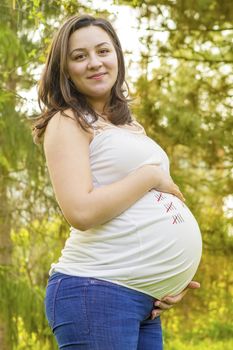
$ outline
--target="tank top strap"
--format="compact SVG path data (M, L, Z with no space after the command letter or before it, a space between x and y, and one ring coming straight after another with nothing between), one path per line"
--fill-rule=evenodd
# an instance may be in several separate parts
M110 124L99 119L92 124L93 133L93 137L94 137L99 134L103 131L107 129L113 129L115 126L112 124Z
M84 114L84 119L85 119L90 123L92 127L91 127L93 135L93 138L98 134L102 132L106 127L105 124L108 124L103 122L99 119L95 121L93 121L93 118L91 114Z
M141 132L142 133L146 135L146 132L143 126L135 119L134 118L132 123L137 126L139 127L139 129Z

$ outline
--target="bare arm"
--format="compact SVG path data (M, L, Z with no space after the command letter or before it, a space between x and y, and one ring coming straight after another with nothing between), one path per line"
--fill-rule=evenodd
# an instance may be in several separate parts
M138 169L121 180L99 188L93 188L91 172L89 160L89 148L90 136L78 126L75 120L56 114L50 121L46 130L44 142L44 148L49 171L56 198L67 221L74 227L81 230L85 230L96 225L104 223L119 215L133 204L152 188L160 188L161 192L164 186L167 191L175 194L179 192L177 187L170 178L166 178L163 172L155 165L146 165Z
M90 227L94 226L105 222L112 219L120 214L131 206L146 193L157 184L156 178L157 180L156 173L151 172L148 166L143 166L124 178L111 184L94 189L87 194L85 203L87 209L86 213L87 215L85 220ZM159 181L159 175L158 177L158 183Z

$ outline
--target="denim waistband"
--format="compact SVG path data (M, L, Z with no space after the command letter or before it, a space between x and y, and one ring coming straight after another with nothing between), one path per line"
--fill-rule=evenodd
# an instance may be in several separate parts
M74 277L75 276L68 275L58 272L54 272L49 276L48 281L48 282L56 280L60 278L64 278L68 277L66 278L70 277Z
M86 276L87 277L73 275L69 275L58 272L54 272L50 276L48 280L48 285L53 284L60 280L73 279L77 281L79 280L79 284L81 282L82 285L103 285L107 286L112 287L115 289L124 290L130 294L141 295L152 300L157 300L152 296L144 293L140 291L136 290L133 289L114 282L95 278L94 277Z

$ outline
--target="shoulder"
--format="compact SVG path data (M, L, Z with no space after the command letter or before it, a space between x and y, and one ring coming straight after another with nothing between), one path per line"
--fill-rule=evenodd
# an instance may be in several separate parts
M50 129L55 127L59 127L67 125L76 125L76 127L79 127L79 124L76 119L74 115L74 113L71 109L67 109L65 110L56 112L51 118L48 123L48 126Z
M60 111L54 114L50 120L49 121L45 131L44 139L44 143L51 139L62 139L66 137L78 136L82 138L86 138L86 140L90 142L91 140L91 133L92 132L83 130L83 129L80 124L75 117L73 112L71 109L67 109L62 112Z

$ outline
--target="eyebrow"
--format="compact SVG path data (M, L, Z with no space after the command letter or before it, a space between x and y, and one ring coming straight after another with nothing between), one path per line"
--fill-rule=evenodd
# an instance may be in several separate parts
M71 51L69 55L72 55L73 52L78 51L84 51L87 49L85 48L75 48L75 49ZM110 46L110 43L106 42L102 42L98 44L94 47L97 48L103 45L107 45L106 44Z

